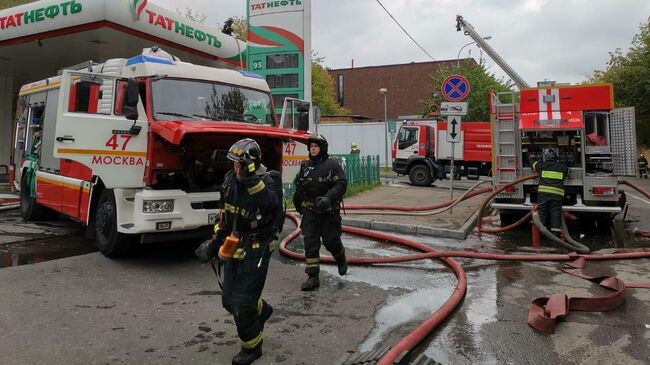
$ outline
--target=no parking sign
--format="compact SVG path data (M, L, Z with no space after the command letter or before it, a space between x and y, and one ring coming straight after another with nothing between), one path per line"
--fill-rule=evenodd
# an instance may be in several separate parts
M445 99L453 102L460 101L464 99L468 96L470 90L470 86L468 81L463 76L459 75L452 75L447 77L442 84L442 94Z

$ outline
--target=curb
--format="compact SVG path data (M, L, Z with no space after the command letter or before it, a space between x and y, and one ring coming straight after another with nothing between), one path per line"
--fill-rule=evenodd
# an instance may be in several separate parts
M457 230L427 226L407 224L395 223L382 221L347 218L342 218L342 224L345 225L365 229L385 231L405 234L418 235L456 239L460 240L464 240L474 227L476 223L476 219L478 215L478 210Z

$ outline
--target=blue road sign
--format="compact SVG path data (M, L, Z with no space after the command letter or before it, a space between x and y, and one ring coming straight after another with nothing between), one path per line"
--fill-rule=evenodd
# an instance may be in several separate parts
M470 86L468 81L463 76L459 75L452 75L447 77L442 84L442 94L445 99L453 102L460 101L466 98L470 90Z

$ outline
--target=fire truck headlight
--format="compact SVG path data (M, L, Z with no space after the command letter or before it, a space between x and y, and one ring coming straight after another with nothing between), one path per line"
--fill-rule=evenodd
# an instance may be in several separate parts
M166 213L174 211L174 200L143 200L143 213Z

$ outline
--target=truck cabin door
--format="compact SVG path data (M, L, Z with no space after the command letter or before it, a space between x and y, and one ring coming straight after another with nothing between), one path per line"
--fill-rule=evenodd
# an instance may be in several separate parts
M418 145L419 132L420 126L402 126L399 131L397 140L396 141L397 146L395 159L407 159L414 155L418 155Z
M636 140L635 117L635 107L625 107L611 110L610 126L611 148L613 163L613 174L619 176L637 176L637 170Z
M67 180L65 187L79 187L82 191L89 186L83 182L88 177L82 175L98 176L106 188L136 188L142 186L147 154L148 123L141 98L137 106L139 116L137 121L128 120L124 115L124 104L127 80L113 76L79 71L63 71L58 106L54 145L54 156L69 162L74 161L92 172L77 168L68 169L71 176L63 176Z

